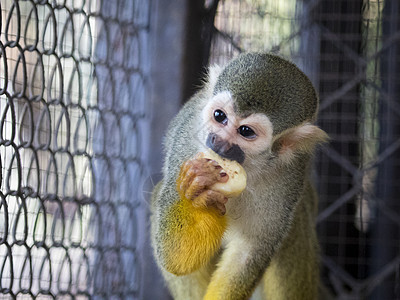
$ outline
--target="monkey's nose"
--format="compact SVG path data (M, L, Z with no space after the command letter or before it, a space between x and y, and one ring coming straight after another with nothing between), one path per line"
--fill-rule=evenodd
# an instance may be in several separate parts
M236 144L232 144L218 136L218 135L214 133L210 133L207 138L206 145L208 147L218 154L222 157L232 160L236 161L241 164L242 163L243 163L245 159L245 155L242 149Z

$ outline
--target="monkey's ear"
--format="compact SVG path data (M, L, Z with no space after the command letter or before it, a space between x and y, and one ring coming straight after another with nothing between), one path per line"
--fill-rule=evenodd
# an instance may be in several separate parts
M312 153L315 147L319 144L325 143L329 140L328 136L323 130L316 126L308 123L302 125L284 132L274 141L272 149L278 156L282 160L288 162L298 153Z

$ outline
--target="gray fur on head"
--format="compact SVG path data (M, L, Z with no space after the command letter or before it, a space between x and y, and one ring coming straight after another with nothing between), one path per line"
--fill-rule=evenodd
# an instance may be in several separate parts
M219 75L214 90L214 94L225 91L229 91L232 95L237 113L244 116L254 113L262 112L270 118L274 128L274 135L278 134L289 128L297 126L305 122L313 122L315 118L318 105L318 98L315 90L311 82L303 72L292 63L280 57L271 54L253 53L249 53L240 55L226 66Z

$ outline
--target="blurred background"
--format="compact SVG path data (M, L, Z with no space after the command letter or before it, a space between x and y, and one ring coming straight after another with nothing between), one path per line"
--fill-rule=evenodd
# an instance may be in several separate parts
M162 166L161 143L167 124L187 99L199 88L207 65L223 64L243 51L269 51L292 60L310 77L320 94L319 125L331 136L331 142L320 150L315 158L313 177L320 196L320 207L317 226L321 247L321 268L323 280L338 299L400 299L400 2L396 0L169 0L0 0L0 299L170 299L152 259L148 238L149 195Z

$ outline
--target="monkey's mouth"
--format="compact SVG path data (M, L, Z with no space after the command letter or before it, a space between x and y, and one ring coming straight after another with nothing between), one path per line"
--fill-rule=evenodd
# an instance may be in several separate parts
M210 133L207 138L206 142L206 146L208 147L222 157L231 160L235 161L241 164L243 163L245 159L245 155L242 149L236 144L231 144L228 142L220 138L217 134L213 133Z
M239 162L237 163L242 164L243 163L245 159L245 155L243 151L238 145L234 144L227 150L223 149L222 149L218 151L213 150L221 156L221 157L234 161Z

